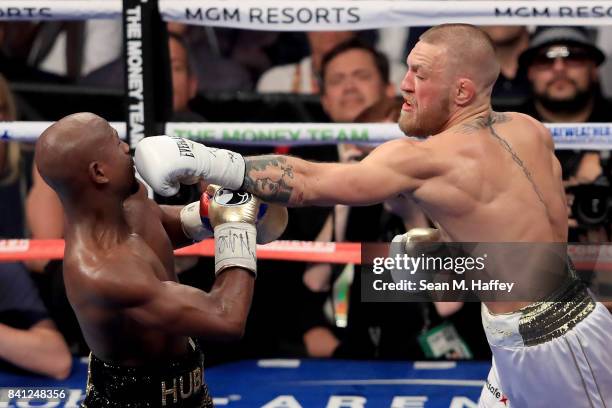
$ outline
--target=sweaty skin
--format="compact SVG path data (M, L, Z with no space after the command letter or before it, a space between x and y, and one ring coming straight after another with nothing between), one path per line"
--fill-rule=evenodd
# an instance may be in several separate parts
M90 113L79 113L62 119L46 130L37 142L35 161L41 176L59 195L65 212L65 234L64 279L69 300L76 314L89 347L98 358L125 366L136 366L158 362L184 355L188 349L188 336L201 336L211 338L235 338L242 335L252 296L254 281L251 273L240 268L231 268L219 275L210 293L177 283L173 265L173 248L191 243L182 233L179 215L181 207L159 206L147 198L145 190L136 180L128 145L120 140L116 131L103 119Z
M408 57L408 70L401 87L405 101L399 121L400 126L406 134L423 138L421 142L409 139L395 140L382 144L359 163L315 163L280 155L247 158L243 188L267 200L298 206L344 204L353 206L374 204L403 193L411 196L425 213L434 221L448 240L458 242L546 242L566 243L568 217L560 166L554 155L551 135L541 123L523 114L493 112L490 103L490 91L499 71L493 48L486 43L486 39L470 29L451 33L446 37L422 37ZM493 313L511 312L532 302L486 303ZM506 277L519 272L498 270L499 275ZM528 278L531 272L526 264L523 278Z

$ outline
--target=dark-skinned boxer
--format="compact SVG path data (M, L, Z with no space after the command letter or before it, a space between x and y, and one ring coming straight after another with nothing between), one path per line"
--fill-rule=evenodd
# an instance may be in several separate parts
M212 407L212 401L203 377L203 353L190 336L217 339L233 339L242 336L251 301L256 271L256 242L264 243L277 238L286 226L286 208L264 204L250 194L210 186L200 201L184 206L159 206L147 197L144 187L137 181L128 145L120 140L116 131L103 119L88 112L66 116L44 131L36 145L36 165L42 177L57 193L62 203L65 216L65 236L64 275L67 294L91 351L87 391L83 407ZM173 264L173 249L213 235L215 236L215 284L209 293L178 283Z

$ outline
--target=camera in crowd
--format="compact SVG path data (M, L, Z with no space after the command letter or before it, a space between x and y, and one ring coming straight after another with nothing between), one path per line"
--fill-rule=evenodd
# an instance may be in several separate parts
M602 174L590 184L583 184L567 187L566 192L573 195L574 199L572 205L572 215L580 226L585 227L592 227L606 225L612 221L612 191L610 179L610 170L609 166L605 166Z

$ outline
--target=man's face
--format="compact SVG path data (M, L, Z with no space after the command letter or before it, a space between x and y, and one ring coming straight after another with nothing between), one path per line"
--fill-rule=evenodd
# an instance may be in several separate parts
M597 77L597 70L595 62L586 50L576 46L555 45L541 49L537 54L528 69L528 75L536 99L542 99L554 102L570 102L586 92L590 92L591 88Z
M401 130L408 136L425 137L438 133L442 130L450 115L450 73L445 70L447 59L443 48L422 42L418 42L407 58L408 70L401 84L402 95L405 101L400 112L399 125Z
M393 87L383 79L378 71L373 57L369 52L359 49L351 49L338 55L328 63L323 80L324 84L324 92L321 98L322 105L326 112L334 122L351 122L363 111L386 97L393 96Z
M116 130L108 125L108 131L105 160L108 165L106 166L107 176L115 189L123 191L125 195L133 194L138 191L139 186L135 176L135 172L133 160L130 152L129 145L120 139Z
M193 98L197 90L197 83L195 78L189 71L189 65L187 52L178 40L170 37L169 42L169 50L171 63L172 73L173 99L173 111L178 112L189 111L188 104L189 100Z

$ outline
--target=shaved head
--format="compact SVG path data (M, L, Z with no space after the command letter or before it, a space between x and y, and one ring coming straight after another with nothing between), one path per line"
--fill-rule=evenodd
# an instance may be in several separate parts
M73 195L77 197L83 189L93 185L92 171L100 173L101 170L107 175L114 164L113 158L118 156L118 151L113 150L120 142L116 132L106 120L92 113L83 112L70 115L63 118L52 125L43 132L36 143L35 156L35 163L41 176L61 197Z
M447 67L453 75L469 78L476 84L480 91L491 90L500 72L500 68L492 41L486 33L477 27L467 24L442 24L428 30L420 36L420 41L437 46L444 46L447 57Z
M420 137L434 135L452 126L462 116L488 111L491 104L491 93L500 69L495 50L488 36L477 27L465 24L445 24L431 28L422 35L408 56L407 61L408 69L400 87L405 102L400 113L399 125L404 134Z

